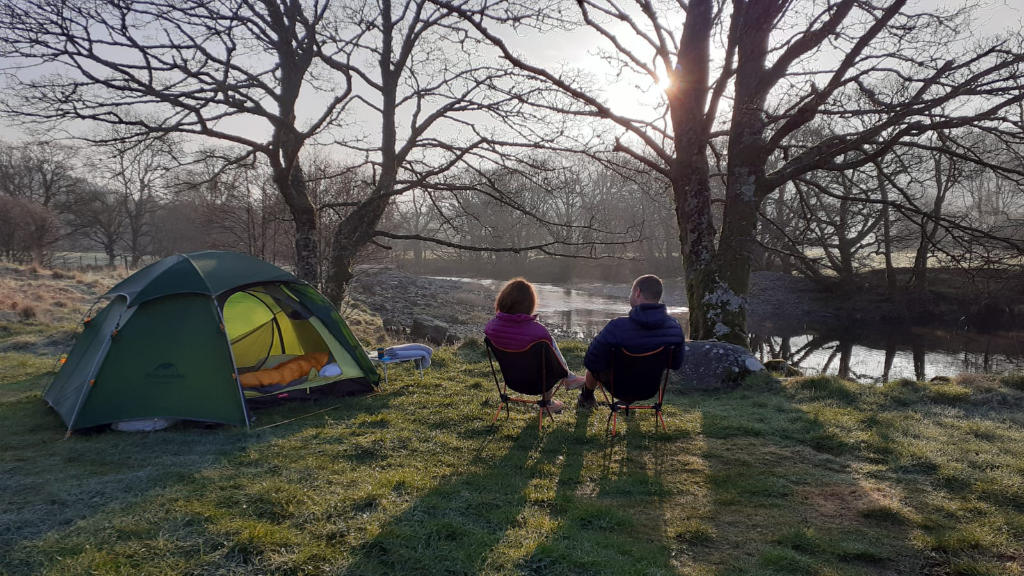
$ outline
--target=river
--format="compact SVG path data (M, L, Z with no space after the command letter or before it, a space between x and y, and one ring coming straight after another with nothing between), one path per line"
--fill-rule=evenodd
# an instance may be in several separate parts
M787 334L774 333L768 328L751 325L752 347L759 359L783 358L806 374L837 374L856 381L874 383L903 378L926 380L938 376L952 376L966 372L993 372L1024 371L1024 333L1000 333L988 334L921 329L888 330L883 334L852 329L846 333L832 334L799 333ZM612 318L628 314L629 285L589 284L573 288L551 284L534 283L538 298L537 313L540 321L558 338L590 339ZM686 328L688 313L682 293L678 290L667 292L665 299L669 312ZM505 282L496 280L457 278L444 278L483 285L496 293Z

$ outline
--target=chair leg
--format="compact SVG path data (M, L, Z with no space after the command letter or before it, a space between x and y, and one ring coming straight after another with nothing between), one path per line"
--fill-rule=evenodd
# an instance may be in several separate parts
M545 413L548 416L552 424L554 423L554 420L552 412L550 408L551 407L547 407L543 409L542 410L542 417Z
M509 419L510 415L510 410L508 402L500 401L498 408L494 417L492 420L492 424L494 424L501 412L504 406L506 413L506 419Z
M616 436L617 416L617 410L612 409L609 414L608 419L606 422L606 430L610 422L612 429L612 437Z
M664 421L662 413L663 412L659 409L658 408L657 413L658 420L661 424L663 431L667 433L667 428Z
M549 406L542 406L537 402L538 407L538 426L539 430L543 430L543 417L546 412L552 423L554 423L554 418ZM509 402L500 402L491 424L494 424L499 416L503 408L506 410L506 420L510 419L511 410ZM516 398L511 398L511 401L529 403L524 400Z

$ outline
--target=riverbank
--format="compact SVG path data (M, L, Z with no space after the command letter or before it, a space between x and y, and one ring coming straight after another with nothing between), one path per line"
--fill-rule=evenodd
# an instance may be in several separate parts
M988 278L985 290L977 287L977 278L952 270L933 270L932 276L933 289L924 297L902 291L893 296L886 293L883 278L876 272L865 274L849 285L822 285L807 278L772 272L754 272L751 277L748 328L751 333L785 337L812 333L824 335L856 334L861 336L914 328L950 331L1019 330L1024 319L1024 279L1010 275ZM433 318L449 326L452 334L460 338L478 335L492 314L493 302L501 281L481 278L457 280L412 275L394 268L364 268L353 281L350 292L353 298L380 315L386 326L398 331L410 329L416 317ZM563 287L600 297L628 300L629 283L572 282ZM670 306L686 306L685 287L681 278L666 278L664 301Z
M457 338L478 337L487 321L493 316L493 302L502 281L483 278L449 279L414 275L394 268L368 268L361 269L350 285L350 297L381 317L385 327L398 334L411 329L416 318L430 318L444 323ZM752 277L750 324L753 332L804 334L810 329L825 329L842 326L844 321L832 294L823 291L808 279L769 272L757 272ZM630 283L574 282L564 287L602 298L619 299L627 309ZM664 300L670 306L687 306L683 279L666 278ZM876 306L875 314L886 314Z

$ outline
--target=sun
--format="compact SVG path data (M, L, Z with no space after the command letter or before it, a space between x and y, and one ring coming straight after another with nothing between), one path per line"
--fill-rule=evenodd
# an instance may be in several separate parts
M636 75L630 79L607 83L603 88L605 103L614 113L630 118L648 120L663 116L667 110L665 106L667 95L673 85L671 77L666 74L659 74L655 76L644 75L647 77Z

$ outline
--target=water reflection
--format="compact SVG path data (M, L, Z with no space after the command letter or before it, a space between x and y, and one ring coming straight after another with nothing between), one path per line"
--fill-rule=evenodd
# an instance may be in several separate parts
M538 298L537 309L538 318L556 338L565 338L592 339L611 319L629 314L629 299L630 285L615 285L605 284L589 286L587 290L579 290L551 284L533 283ZM456 278L449 277L445 279L481 284L497 292L504 285L505 281L499 280ZM680 306L673 306L671 301L667 301L669 314L675 316L685 327L687 320L688 308Z
M597 295L584 291L543 284L534 284L538 297L537 315L539 319L556 337L589 339L594 337L610 320L629 313L629 286L623 287L621 295L607 296ZM668 312L684 323L688 311L687 307L669 306Z
M851 334L826 336L809 334L790 336L753 335L750 345L760 359L781 358L808 374L835 374L843 378L865 382L884 382L901 378L927 380L937 376L952 376L966 372L1000 372L1024 370L1024 335L1016 333L978 334L924 330L909 330L904 332L885 335L881 343L874 343Z
M821 335L812 334L780 335L765 327L752 327L751 348L761 360L780 358L799 368L806 374L835 374L848 379L864 382L884 382L901 378L925 380L938 376L952 376L965 372L1000 372L1024 370L1024 333L984 334L917 329L885 332L851 328L850 333ZM588 285L584 291L548 284L534 284L538 297L538 317L557 338L591 339L613 318L628 314L629 285ZM688 321L688 309L668 299L669 311L686 328ZM484 285L497 293L505 281L458 278L447 278Z

